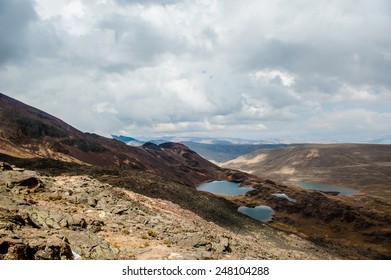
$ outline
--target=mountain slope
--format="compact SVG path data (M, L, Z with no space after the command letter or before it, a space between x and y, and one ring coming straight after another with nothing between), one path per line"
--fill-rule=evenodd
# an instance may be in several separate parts
M184 141L186 142L181 142L208 160L212 160L216 162L225 162L231 160L235 158L255 151L259 149L265 149L278 148L288 146L285 144L244 144L222 143L201 143L190 141Z
M189 155L190 151L185 145L175 144L153 149L147 145L140 147L132 147L115 140L88 133L84 133L74 128L57 118L2 94L0 94L0 152L9 155L22 158L31 158L36 157L57 159L63 161L82 163L101 166L115 166L123 168L139 169L167 176L191 186L210 179L223 177L223 173L221 169L196 154L192 154L193 163L187 159L183 157ZM198 162L196 167L193 162Z
M222 167L237 169L256 175L261 175L281 180L317 182L354 188L369 194L391 199L391 145L361 144L305 144L277 149L263 149L258 151L235 159L222 164Z

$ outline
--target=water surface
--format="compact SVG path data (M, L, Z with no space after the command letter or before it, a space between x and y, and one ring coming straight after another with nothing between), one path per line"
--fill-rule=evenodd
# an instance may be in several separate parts
M254 219L265 222L271 221L272 217L272 216L275 212L274 213L273 209L268 206L262 205L252 208L244 206L240 206L238 209L239 212L248 216Z
M240 183L227 181L221 180L223 181L215 181L209 182L202 184L197 187L197 190L202 191L211 192L209 193L224 195L234 196L244 194L250 191L255 189L251 187L239 187Z

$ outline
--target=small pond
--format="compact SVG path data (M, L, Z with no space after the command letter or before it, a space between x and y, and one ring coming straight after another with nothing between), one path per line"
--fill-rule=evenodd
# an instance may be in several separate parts
M202 184L197 187L197 190L202 191L209 192L214 194L225 195L234 196L244 194L250 191L255 189L251 187L239 187L240 183L227 181L221 180L223 181L213 181Z
M275 193L271 195L275 196L279 198L282 198L294 203L298 202L296 200L296 199L291 198L285 194L283 193Z
M357 192L358 191L350 188L336 186L324 184L308 182L298 181L291 181L291 183L295 184L307 189L311 189L316 190L328 192L339 192L339 194L344 195L349 195Z
M274 212L272 208L271 208L267 206L261 205L253 208L248 207L244 206L239 207L238 210L239 212L248 216L252 218L263 222L267 222L272 220L272 217L275 212Z

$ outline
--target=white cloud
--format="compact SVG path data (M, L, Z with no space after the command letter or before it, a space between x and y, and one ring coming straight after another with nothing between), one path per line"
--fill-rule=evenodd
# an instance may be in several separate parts
M99 103L93 106L93 110L98 113L105 113L114 114L118 114L118 111L112 107L110 105L108 102L103 102L105 103Z
M349 131L351 134L357 130L364 131L386 131L389 129L391 121L391 113L382 113L374 112L364 109L347 109L349 110L339 111L324 112L324 113L312 118L310 121L312 123L311 127L317 129L319 128L328 130L327 133L332 133L337 132L341 130L345 132Z
M276 79L280 80L283 85L287 87L288 87L292 86L295 82L295 77L291 74L283 71L275 70L266 70L262 71L256 71L254 75L255 79L265 79L269 82L271 82Z
M391 26L390 5L387 0L363 1L245 1L194 1L154 0L144 1L128 0L94 1L80 0L64 1L37 0L20 2L1 1L0 36L9 39L0 41L0 77L1 91L56 115L80 129L108 135L126 131L130 135L149 135L165 133L237 136L257 138L270 137L287 137L299 133L303 139L311 139L323 130L332 130L336 138L349 128L352 139L365 133L386 134L391 130L388 120L391 106L391 62L390 57L391 37L387 35Z

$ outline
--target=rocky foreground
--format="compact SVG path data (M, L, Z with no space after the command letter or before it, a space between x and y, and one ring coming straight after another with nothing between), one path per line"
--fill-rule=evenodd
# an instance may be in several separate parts
M259 222L256 227L234 231L226 227L222 227L170 201L146 196L101 182L87 175L69 176L44 176L34 171L20 169L2 163L0 174L0 259L156 259L327 259L340 258L314 244L295 235L281 232Z

